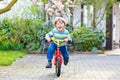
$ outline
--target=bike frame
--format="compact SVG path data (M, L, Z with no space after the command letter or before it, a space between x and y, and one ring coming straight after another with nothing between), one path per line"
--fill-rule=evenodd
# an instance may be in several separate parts
M58 57L60 58L60 63L62 66L62 60L63 62L61 52L60 53L60 48L58 47L55 54L54 61L54 65L56 65Z
M63 40L58 40L54 38L50 38L53 40L51 41L55 41L57 45L57 49L55 53L54 62L55 67L57 62L58 56L60 59L60 65L62 65L62 60L63 62L62 56L60 50L60 44L58 43L63 42L65 41Z

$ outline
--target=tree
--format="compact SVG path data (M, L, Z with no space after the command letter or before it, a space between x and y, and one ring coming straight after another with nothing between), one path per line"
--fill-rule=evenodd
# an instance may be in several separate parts
M88 6L88 7L93 6L93 11L92 15L88 14L90 18L91 15L93 17L89 19L92 19L91 22L92 20L91 25L93 28L93 30L95 30L97 26L97 24L98 26L100 22L104 19L105 15L107 16L108 16L108 14L106 15L106 11L109 13L111 13L111 11L109 7L109 6L113 5L114 2L115 4L115 0L83 0L81 3Z
M12 0L7 6L2 9L0 9L0 14L4 13L12 9L10 8L18 1L16 0Z
M33 3L34 7L37 7L34 9L37 9L36 13L37 11L37 14L39 10L39 18L40 16L42 20L45 21L46 21L46 14L45 9L45 5L47 2L47 0L31 0Z
M76 4L79 4L77 2L81 0L46 0L47 2L45 4L45 8L44 8L46 13L49 17L52 16L52 17L55 16L53 17L60 16L62 17L65 16L69 19L69 21L68 21L70 26L73 28L73 11L75 6L76 8ZM33 0L31 1L35 2L34 1L36 2L36 4L42 1L38 0L38 1ZM69 18L70 16L70 19Z

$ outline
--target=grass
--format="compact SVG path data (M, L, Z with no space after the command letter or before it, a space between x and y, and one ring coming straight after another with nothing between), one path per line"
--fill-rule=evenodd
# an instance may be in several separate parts
M0 66L8 66L12 64L16 59L24 57L26 53L25 51L0 51Z

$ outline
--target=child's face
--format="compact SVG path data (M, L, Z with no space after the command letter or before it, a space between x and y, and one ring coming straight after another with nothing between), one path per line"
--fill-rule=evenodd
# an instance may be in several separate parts
M59 20L58 22L57 20L55 27L56 25L57 30L62 31L64 30L65 25L63 21Z

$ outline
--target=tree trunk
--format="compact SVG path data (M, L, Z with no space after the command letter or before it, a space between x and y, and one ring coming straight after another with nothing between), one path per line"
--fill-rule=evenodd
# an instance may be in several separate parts
M45 23L46 19L46 14L47 16L45 9L45 4L46 4L48 0L43 0L43 4L44 2L43 7L43 18L44 16L43 20Z
M73 22L73 8L70 8L70 14L71 12L70 19L70 26L72 29L73 30L74 29Z
M45 2L43 5L44 10L43 8L43 17L44 15L43 21L45 22L46 21L46 17L45 6Z
M10 8L18 1L16 0L12 0L5 8L1 9L0 10L0 14L4 13L12 9Z
M93 12L93 20L92 25L94 31L96 27L96 20L95 22L96 18L96 10L94 5L93 9L94 7Z
M113 7L112 9L112 4L107 11L107 15L109 15L106 19L106 24L107 22L106 27L106 32L110 34L107 34L106 43L106 48L107 50L111 50L112 48L112 33L113 35L112 30L113 21L112 23L113 20L112 15L113 15L111 11L110 13L109 10L111 10L112 11Z
M83 19L84 9L83 11L84 5L82 3L81 8L81 27L85 26L84 25L83 22L84 20Z

